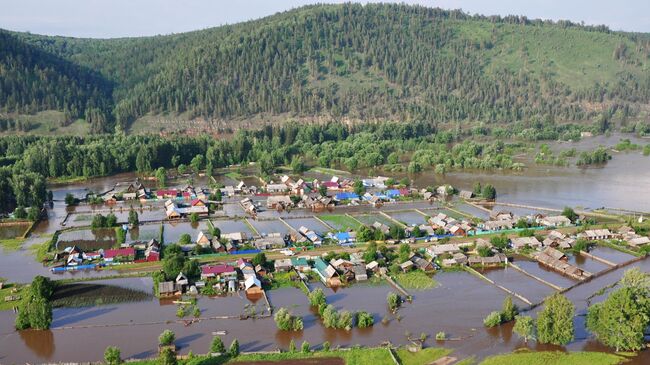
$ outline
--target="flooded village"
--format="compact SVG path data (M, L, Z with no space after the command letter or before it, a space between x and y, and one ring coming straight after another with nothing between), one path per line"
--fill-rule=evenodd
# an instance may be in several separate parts
M208 352L214 333L227 343L238 338L243 352L286 350L292 342L329 343L334 347L377 346L385 344L408 345L423 333L426 344L453 349L457 358L478 358L531 346L511 334L511 324L486 329L482 320L509 296L523 312L536 313L544 299L554 293L564 293L577 307L576 339L564 347L533 344L532 350L554 349L612 351L596 342L585 329L584 317L588 303L600 297L594 294L617 283L625 270L637 267L646 272L650 269L647 253L650 241L644 215L636 209L622 211L588 208L560 200L541 204L500 198L518 193L497 187L498 200L488 199L474 182L422 185L425 175L411 180L398 177L363 176L327 171L310 171L303 175L277 174L265 182L243 167L210 177L197 175L173 177L163 189L154 182L128 174L51 187L54 195L47 219L22 229L29 230L23 249L15 251L3 250L0 260L0 275L7 284L28 284L36 274L63 280L67 285L84 284L56 301L50 330L12 330L16 314L11 305L1 312L0 363L35 362L100 361L106 346L119 346L125 359L143 359L157 356L157 336L166 329L174 330L179 354ZM322 289L328 303L339 311L369 312L375 324L367 328L338 329L325 327L317 310L311 306L308 293ZM272 314L282 307L303 319L304 329L294 332L277 330ZM183 260L178 273L168 277L164 258L170 245ZM108 288L107 293L127 291L124 297L91 298L89 303L73 296ZM386 304L389 293L397 293L404 304L395 312ZM50 245L42 263L35 261L34 251ZM631 361L642 364L649 359L646 350ZM20 291L2 298L8 304L19 299ZM16 237L22 232L6 230L3 234ZM79 349L78 338L92 339ZM66 204L68 194L79 202ZM115 222L103 225L98 216ZM444 339L435 339L437 333L445 333Z

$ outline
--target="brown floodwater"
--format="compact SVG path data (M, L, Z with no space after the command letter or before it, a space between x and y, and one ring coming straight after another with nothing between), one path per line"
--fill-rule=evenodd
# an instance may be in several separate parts
M432 337L439 331L446 331L454 340L439 344L432 340L427 340L427 346L443 345L455 349L457 355L462 357L476 355L479 359L492 354L506 352L525 346L524 342L512 335L510 325L489 329L483 327L482 320L489 312L499 309L506 293L482 280L464 272L440 272L433 277L440 283L434 290L412 291L415 300L399 309L400 319L390 316L386 306L386 295L394 289L385 284L376 285L362 284L334 290L325 288L328 302L341 310L367 310L376 318L375 326L368 329L354 329L349 332L324 328L310 307L306 297L299 289L285 288L268 292L270 301L275 308L286 307L304 318L304 331L292 333L278 331L272 319L241 320L237 317L254 309L255 313L265 313L265 304L262 298L255 303L242 295L199 299L198 305L202 311L202 317L231 316L235 318L206 320L188 326L176 322L176 305L156 300L86 308L69 308L55 309L53 328L49 331L14 331L12 325L15 316L10 312L0 312L0 362L99 361L106 346L115 345L120 347L125 358L144 358L156 355L157 336L166 328L175 331L180 352L185 354L191 349L194 353L207 352L214 331L228 331L223 340L228 344L236 337L240 340L242 351L265 351L288 347L291 338L298 343L304 340L316 346L327 340L334 346L375 345L388 341L398 344L407 344L407 332L418 338L422 331ZM587 304L585 298L620 278L624 269L618 269L568 291L565 295L576 304L576 340L564 348L552 347L552 349L609 351L593 341L584 329L584 315ZM151 290L151 278L134 278L111 282L143 290ZM533 280L520 273L513 288L535 284ZM646 259L631 265L646 271L650 270L650 260ZM528 345L533 349L550 349L538 346L534 342ZM93 339L79 346L79 338ZM511 276L517 272L510 268L504 276ZM380 323L383 317L390 318L387 325ZM647 360L647 352L636 360ZM524 303L514 300L521 307L525 307ZM322 287L315 282L311 288Z

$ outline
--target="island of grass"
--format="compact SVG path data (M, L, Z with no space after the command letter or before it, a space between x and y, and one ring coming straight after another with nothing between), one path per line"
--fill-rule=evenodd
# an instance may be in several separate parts
M525 350L507 354L492 356L484 360L480 365L517 365L521 364L534 365L611 365L622 363L628 359L619 355L597 352L533 352Z
M407 273L401 273L393 275L394 279L398 282L399 285L408 290L421 290L430 289L436 287L438 284L430 275L422 271L419 270L415 270Z
M351 230L358 230L361 224L355 219L345 215L335 214L331 215L322 215L318 217L332 226L337 229L346 231Z
M57 285L51 300L52 307L81 307L129 302L143 301L152 299L152 295L138 290L118 286L93 283L66 283Z

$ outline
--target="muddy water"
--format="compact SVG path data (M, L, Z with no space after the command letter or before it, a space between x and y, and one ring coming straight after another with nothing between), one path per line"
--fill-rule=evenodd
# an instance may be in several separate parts
M283 235L289 233L289 227L285 224L278 220L256 220L250 219L251 224L255 227L260 234L279 233Z
M195 223L187 222L174 222L164 223L164 229L163 234L164 240L164 244L168 244L177 243L183 234L189 234L192 240L195 241L199 233L202 230L207 232L208 226L206 221L200 221Z
M644 156L638 151L613 153L613 159L603 166L580 168L575 166L563 167L536 165L530 157L522 160L527 166L525 170L520 172L510 171L473 171L453 172L438 176L428 171L414 177L414 182L418 187L448 183L460 189L471 189L476 181L493 184L498 192L498 201L556 208L560 209L565 206L571 206L589 208L607 207L628 209L639 211L647 211L650 204L650 195L646 192L650 184L650 157ZM633 136L615 134L609 137L601 136L584 139L575 143L559 143L551 146L554 151L574 148L578 150L592 150L600 145L613 146L622 138L629 138L635 143L643 145L650 143L650 140L637 138Z
M535 261L517 260L515 263L516 265L528 273L548 282L563 288L567 288L572 286L578 282L570 278L562 275L542 265Z
M299 343L305 340L315 346L328 339L333 346L376 345L387 340L397 344L406 344L406 331L417 337L422 331L432 336L441 330L462 341L448 341L443 345L455 349L457 354L462 357L475 355L479 358L496 353L507 352L525 345L511 333L509 325L485 330L481 320L491 311L499 309L506 293L478 278L463 272L438 273L435 278L441 285L431 290L413 292L414 303L406 303L400 311L401 320L391 317L387 325L381 324L381 318L388 315L386 307L386 294L394 289L386 285L356 285L335 291L325 288L328 302L340 309L370 311L377 321L374 328L348 331L325 329L309 307L306 296L299 289L289 288L270 291L269 298L273 306L289 308L304 318L305 330L294 333L278 332L271 318L253 320L223 319L207 320L188 326L175 322L176 306L168 302L152 301L76 309L57 309L54 313L55 328L50 331L28 331L16 332L12 330L13 313L0 312L0 363L59 361L99 361L106 346L115 345L121 347L124 358L141 358L155 356L157 337L165 328L175 330L181 353L187 353L190 349L195 353L208 351L212 331L227 330L224 340L228 345L234 338L240 339L242 351L257 351L287 348L291 338ZM198 301L203 317L239 315L253 303L243 296L230 296L223 298L203 298ZM576 305L579 315L584 313L587 304L584 299L601 288L619 279L623 270L609 273L565 293ZM572 350L606 350L590 339L585 332L583 317L576 317L577 339L565 348ZM152 287L150 279L137 278L131 283L121 284L143 289ZM632 265L650 271L650 259ZM519 285L526 286L533 282L524 275ZM258 300L256 307L260 314L264 309L264 303ZM79 338L93 338L79 347ZM113 327L87 327L106 324L121 325ZM558 349L562 348L537 347L531 342L531 348ZM429 347L437 345L434 341L428 340ZM514 269L505 274L510 276ZM523 308L523 303L516 301Z
M421 214L414 211L409 211L405 212L394 212L388 213L392 218L396 220L404 223L408 225L418 225L426 223L425 217Z
M571 254L567 255L569 263L578 267L581 269L591 273L595 273L609 268L609 266L599 261L577 254Z
M506 268L504 269L493 269L483 270L482 274L496 283L524 297L534 304L541 301L546 297L556 292L553 288L529 277L513 268Z
M606 260L615 264L623 263L630 260L634 258L634 256L614 249L609 247L603 246L597 246L592 249L588 252L595 256Z

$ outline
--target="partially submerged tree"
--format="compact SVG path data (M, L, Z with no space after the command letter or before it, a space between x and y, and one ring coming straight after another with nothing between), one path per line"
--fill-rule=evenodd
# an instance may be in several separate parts
M542 311L538 314L537 323L538 340L542 343L548 343L558 345L565 345L574 339L574 329L573 320L575 309L572 303L564 296L558 293L556 293L546 299Z

